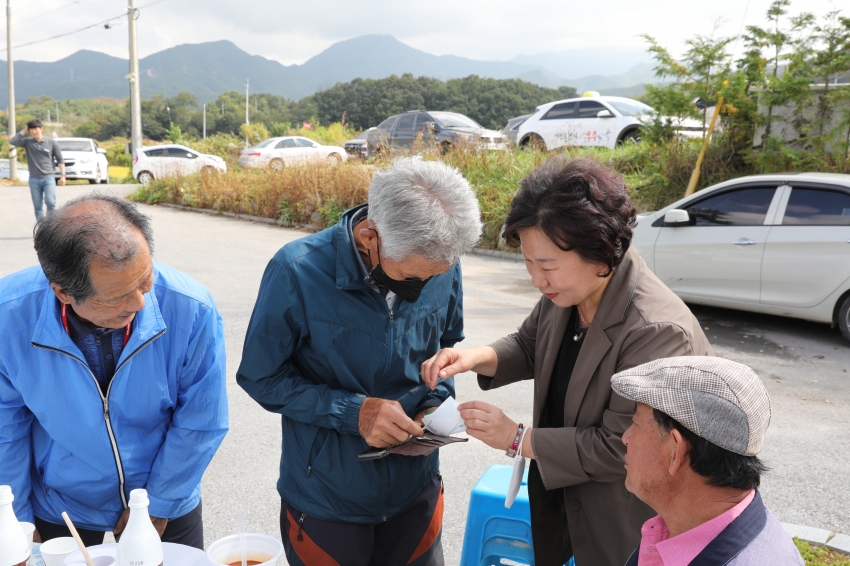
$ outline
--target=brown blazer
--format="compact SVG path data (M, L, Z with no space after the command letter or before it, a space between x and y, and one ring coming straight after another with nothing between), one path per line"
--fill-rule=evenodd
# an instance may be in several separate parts
M580 566L622 566L639 543L641 524L656 513L625 489L624 446L620 437L630 425L636 404L611 391L610 380L614 373L660 358L688 355L714 355L707 339L692 312L650 270L634 248L629 250L609 283L583 343L566 392L564 428L538 428L532 432L532 445L536 459L529 476L533 534L537 566L550 566L550 561L559 559L556 545L573 552ZM546 401L553 369L572 309L559 307L543 296L516 333L492 343L499 359L495 377L479 376L479 385L485 390L528 379L534 379L533 427L537 427ZM561 487L567 516L561 519L545 513L539 502ZM542 484L536 491L532 477L538 474Z

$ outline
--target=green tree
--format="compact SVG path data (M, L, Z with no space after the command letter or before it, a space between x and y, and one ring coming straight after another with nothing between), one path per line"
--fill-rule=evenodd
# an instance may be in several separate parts
M73 133L75 137L94 138L99 137L101 129L100 125L96 122L92 120L84 122L75 128Z
M472 76L444 81L428 77L414 77L411 73L400 76L395 75L382 79L356 79L347 83L339 83L328 89L308 97L316 105L316 115L323 124L339 122L344 112L347 123L358 129L364 129L375 125L392 115L415 109L451 111L465 114L488 128L501 129L510 118L531 112L540 104L576 95L573 87L563 87L559 90L545 88L517 79L494 79Z

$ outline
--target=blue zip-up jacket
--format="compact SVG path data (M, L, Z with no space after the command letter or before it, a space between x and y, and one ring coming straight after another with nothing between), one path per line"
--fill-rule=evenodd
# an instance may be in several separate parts
M107 395L103 397L83 355L61 324L60 305L40 267L33 267L0 279L0 484L10 484L15 495L14 510L20 520L33 521L33 515L52 523L64 524L61 513L66 510L79 528L111 531L124 509L131 489L146 488L150 499L149 514L171 520L193 510L200 501L200 479L227 431L228 416L225 383L225 352L222 320L208 291L193 279L163 264L155 263L154 285L134 319L131 336L118 362Z
M278 488L281 498L304 514L328 521L376 524L394 516L408 505L439 470L438 450L426 457L390 456L381 460L359 461L355 457L369 447L358 432L359 410L365 396L397 400L410 418L426 407L437 406L455 391L453 380L443 380L433 392L420 379L420 364L444 347L449 347L463 339L461 271L459 264L428 281L418 301L412 304L397 299L391 311L383 297L367 285L353 247L350 220L358 208L346 212L337 225L283 246L266 268L247 333L236 381L265 409L282 414L282 450Z

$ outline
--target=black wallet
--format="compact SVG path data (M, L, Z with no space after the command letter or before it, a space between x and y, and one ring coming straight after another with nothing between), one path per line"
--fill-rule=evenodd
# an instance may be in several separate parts
M416 437L412 435L406 440L400 444L385 448L370 448L357 456L357 460L365 461L383 458L391 454L397 454L407 456L419 456L427 453L446 445L458 442L466 442L469 438L462 438L447 436L439 436L426 431L422 436Z

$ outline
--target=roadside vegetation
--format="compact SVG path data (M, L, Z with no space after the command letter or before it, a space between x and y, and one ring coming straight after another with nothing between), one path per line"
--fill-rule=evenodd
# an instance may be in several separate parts
M795 537L794 541L804 560L806 566L850 566L850 556L837 552L822 546L812 545Z

